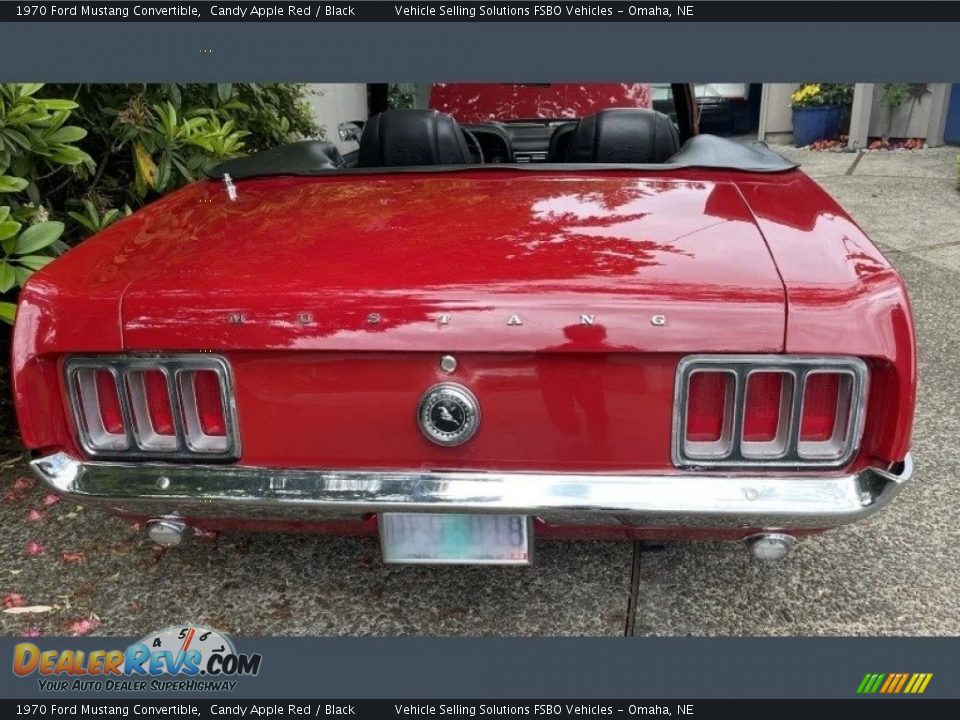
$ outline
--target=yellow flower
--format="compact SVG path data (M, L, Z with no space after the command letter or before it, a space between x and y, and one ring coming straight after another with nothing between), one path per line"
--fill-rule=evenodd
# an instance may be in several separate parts
M805 84L791 94L791 102L794 104L798 104L802 105L820 95L821 91L821 88L819 84Z

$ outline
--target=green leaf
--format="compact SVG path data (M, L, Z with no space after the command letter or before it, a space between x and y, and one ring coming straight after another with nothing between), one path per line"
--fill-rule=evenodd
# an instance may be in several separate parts
M86 137L87 131L81 127L75 126L65 126L48 135L45 139L50 143L71 143L76 142Z
M220 102L225 102L229 99L232 94L232 83L217 83L217 94Z
M51 245L58 240L64 230L64 223L57 221L45 221L28 227L18 238L15 251L19 255L28 255Z
M12 288L13 288L16 282L16 276L12 266L5 261L0 261L0 293L6 293Z
M78 148L67 145L63 145L56 148L50 157L55 161L65 165L79 165L89 161L92 162L92 158L86 153Z
M66 215L74 220L83 227L91 231L95 231L90 218L85 214L73 211L68 211Z
M21 227L21 223L11 220L0 221L0 241L14 237L19 231Z
M26 189L26 193L28 198L30 202L37 206L41 205L41 200L38 187L36 186L35 182L31 182Z
M177 84L170 84L164 87L166 87L168 98L178 110L182 103L182 96L179 88Z
M0 134L6 137L10 141L29 151L32 150L32 145L29 138L19 131L9 127L4 128L0 128Z
M13 192L19 192L25 189L28 185L28 181L22 178L5 175L0 175L0 192L12 193Z
M59 111L72 110L78 107L77 103L69 100L59 99L42 99L37 101L41 106L48 110Z
M43 87L44 83L19 83L19 95L22 97L30 97Z
M8 302L0 302L0 320L12 325L13 324L16 312L16 305Z
M16 258L17 262L32 270L39 270L51 262L54 258L47 255L29 255Z
M184 178L188 179L192 179L193 176L190 170L179 160L175 157L172 158L173 163Z
M161 190L166 189L170 181L171 175L171 159L168 154L164 154L158 164L155 183L155 188Z
M23 287L29 279L34 273L34 271L25 267L15 265L13 267L16 279L16 285L19 287Z

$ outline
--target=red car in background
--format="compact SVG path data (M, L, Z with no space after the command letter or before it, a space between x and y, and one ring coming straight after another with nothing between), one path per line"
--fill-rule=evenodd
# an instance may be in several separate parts
M35 274L21 295L13 347L15 397L23 441L34 454L33 469L56 493L143 521L154 541L175 546L196 529L380 534L386 562L529 563L536 537L745 540L759 558L783 558L798 537L861 519L886 505L911 477L910 438L916 391L915 340L908 299L900 277L852 219L800 169L761 144L749 146L697 133L692 86L671 85L677 121L652 109L648 84L608 85L449 85L435 88L429 109L383 111L364 123L358 151L344 158L326 141L308 141L221 163L208 179L172 193L93 237Z

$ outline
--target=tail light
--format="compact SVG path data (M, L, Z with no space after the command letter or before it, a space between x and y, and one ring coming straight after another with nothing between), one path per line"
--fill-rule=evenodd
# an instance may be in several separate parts
M829 371L816 371L808 374L801 406L801 417L798 447L801 454L810 457L830 457L840 451L850 430L851 407L854 402L854 391L851 376L845 373Z
M696 453L706 456L720 451L728 444L731 425L731 415L736 377L731 372L703 370L692 373L689 379L685 437Z
M74 407L74 415L81 434L88 439L90 444L107 451L125 451L131 446L126 432L117 375L108 367L78 367L72 375L71 392L71 401Z
M197 369L179 372L179 389L183 407L187 444L190 449L196 452L224 452L228 442L223 400L223 387L219 376L212 370Z
M836 373L824 373L809 374L804 391L800 435L801 441L813 442L829 440L836 429L837 412L840 393L841 376Z
M81 444L88 453L97 456L110 455L174 460L201 457L213 460L237 459L239 449L230 370L224 358L210 355L167 357L106 357L72 358L66 362L67 386Z
M866 364L858 358L790 356L690 356L679 363L676 387L674 427L674 462L681 466L721 467L728 466L839 466L849 461L859 445L863 425L868 374Z
M783 411L787 406L783 397L785 386L790 386L792 378L785 373L761 371L751 373L747 376L743 434L744 442L771 442L776 439L782 428L783 420Z
M131 428L140 448L149 451L173 451L177 449L178 442L168 375L163 369L132 369L126 372L126 380L132 417Z

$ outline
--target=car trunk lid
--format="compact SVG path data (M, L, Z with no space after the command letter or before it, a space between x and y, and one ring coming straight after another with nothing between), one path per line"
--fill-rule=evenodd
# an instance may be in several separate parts
M128 349L423 351L781 351L784 342L784 292L775 265L743 199L733 184L583 173L572 177L530 171L485 171L258 179L238 183L238 199L229 201L219 182L200 183L186 190L186 212L159 214L131 242L139 246L138 257L149 259L124 294L122 310L124 341Z

